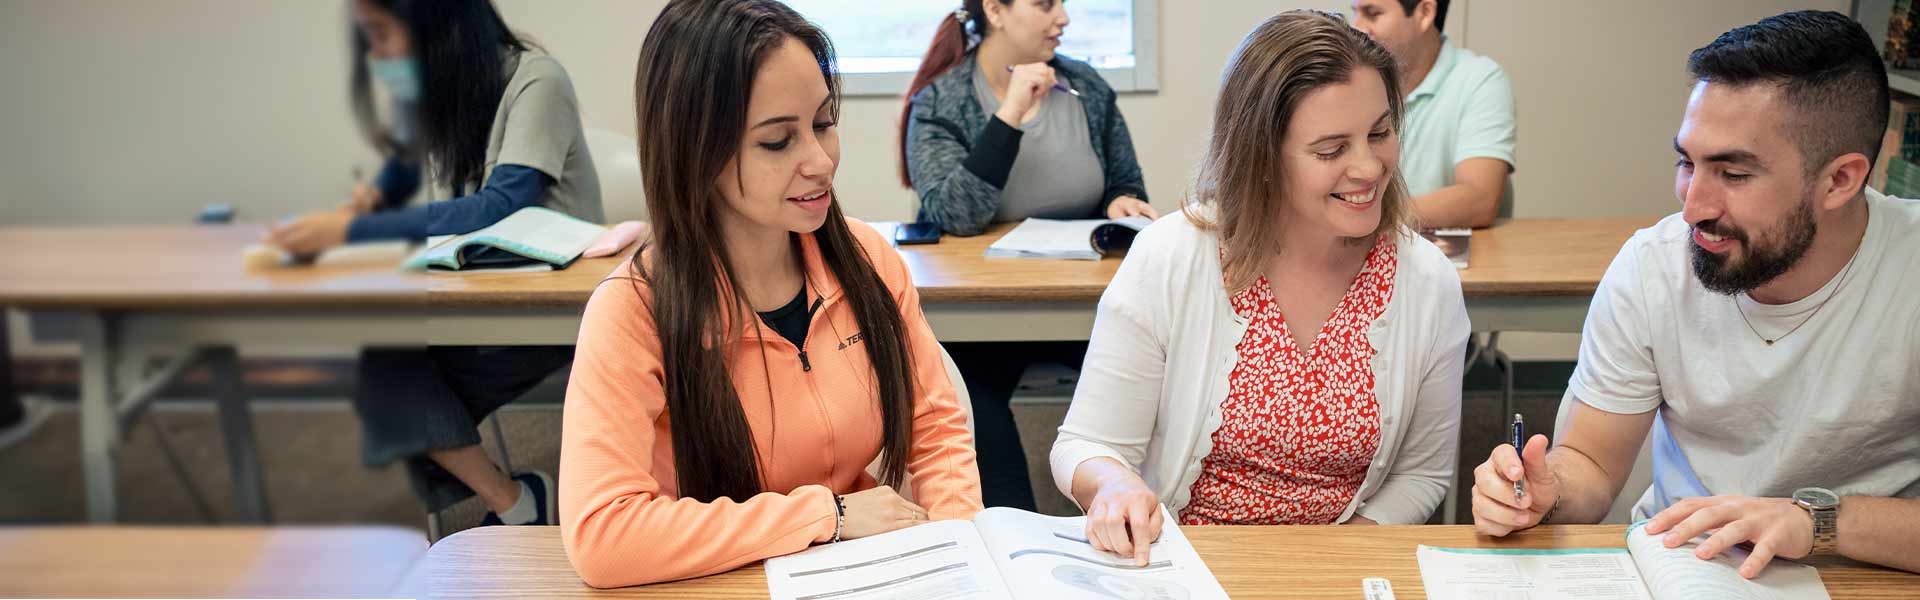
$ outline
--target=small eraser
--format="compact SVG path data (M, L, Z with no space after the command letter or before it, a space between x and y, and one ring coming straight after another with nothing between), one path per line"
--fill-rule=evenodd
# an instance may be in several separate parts
M1362 579L1364 598L1368 600L1394 600L1395 598L1390 582L1386 578L1371 577Z

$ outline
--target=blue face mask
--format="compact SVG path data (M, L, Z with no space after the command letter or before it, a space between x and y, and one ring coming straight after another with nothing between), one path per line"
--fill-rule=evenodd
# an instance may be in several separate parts
M421 87L418 61L414 56L397 59L382 59L370 58L366 59L369 75L381 85L393 99L403 102L412 103L419 101L421 93Z

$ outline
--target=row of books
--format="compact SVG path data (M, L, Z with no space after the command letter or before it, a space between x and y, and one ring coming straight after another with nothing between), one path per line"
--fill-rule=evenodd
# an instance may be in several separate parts
M1904 69L1920 68L1920 25L1920 3L1913 0L1892 0L1887 29L1886 42L1883 51L1883 56L1889 68Z
M1885 135L1879 157L1869 181L1869 185L1886 193L1901 197L1913 197L1920 192L1920 99L1896 92L1892 102L1888 129ZM1883 56L1889 69L1920 69L1920 0L1892 0L1887 27Z
M1920 197L1920 98L1897 93L1893 96L1888 128L1884 137L1878 160L1869 182L1869 186L1888 194L1905 198Z

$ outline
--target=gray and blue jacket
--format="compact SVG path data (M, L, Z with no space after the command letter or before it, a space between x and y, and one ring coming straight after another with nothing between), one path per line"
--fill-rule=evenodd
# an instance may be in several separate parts
M984 112L971 88L977 62L971 57L950 69L912 97L906 135L906 168L920 199L919 222L935 223L951 235L969 236L984 232L999 208L1001 194L1017 157L1022 131ZM1093 151L1104 169L1105 192L1096 212L1084 218L1104 218L1107 205L1122 195L1148 199L1127 124L1116 106L1116 94L1088 63L1057 56L1050 64L1078 95L1086 116Z

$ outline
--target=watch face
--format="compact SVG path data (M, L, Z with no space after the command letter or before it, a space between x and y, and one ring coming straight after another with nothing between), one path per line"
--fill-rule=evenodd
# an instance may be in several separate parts
M1818 508L1823 508L1835 506L1839 503L1839 498L1834 492L1821 488L1803 488L1796 491L1793 496L1793 500Z

